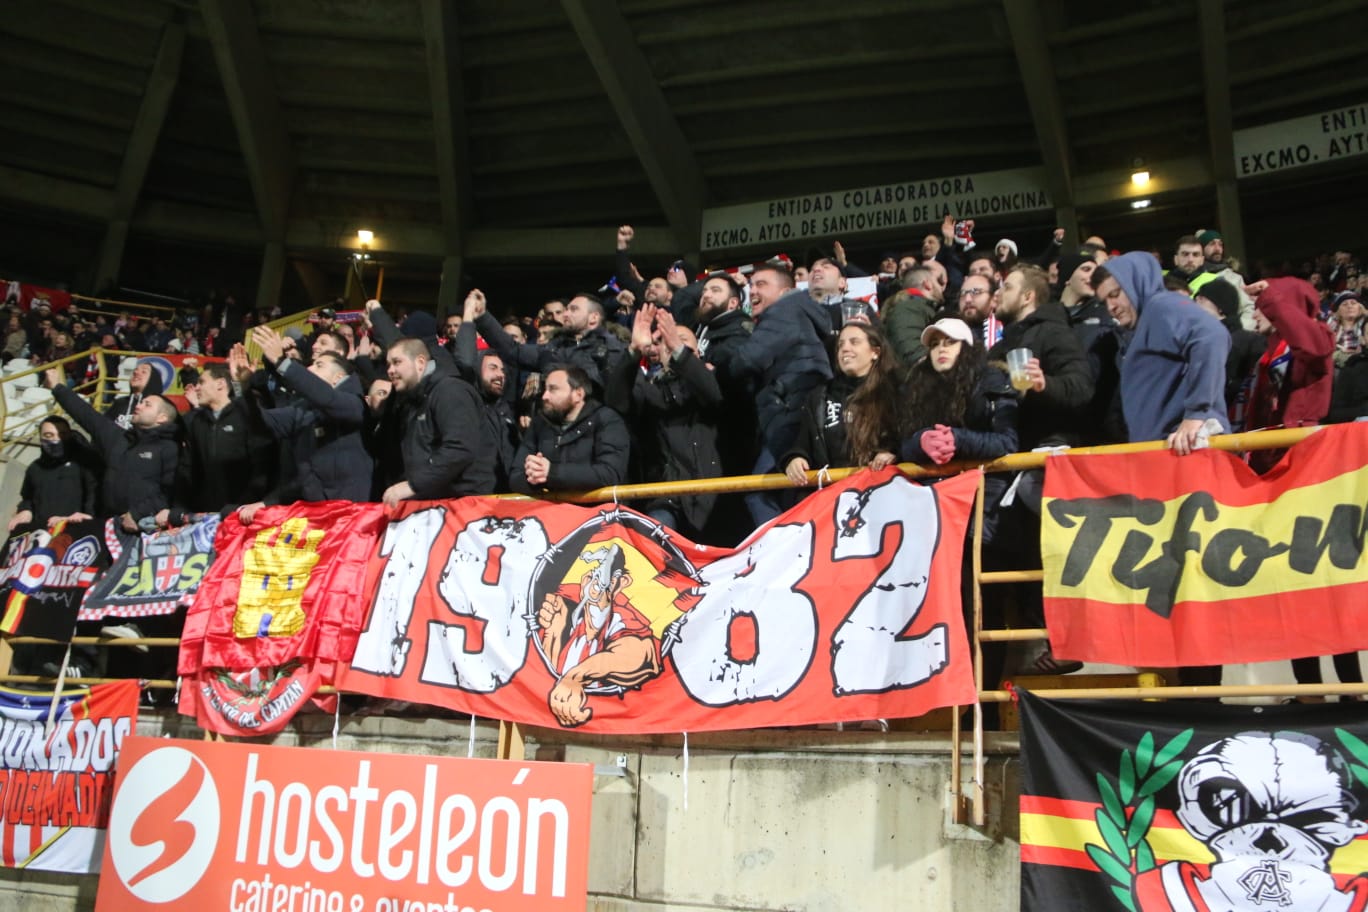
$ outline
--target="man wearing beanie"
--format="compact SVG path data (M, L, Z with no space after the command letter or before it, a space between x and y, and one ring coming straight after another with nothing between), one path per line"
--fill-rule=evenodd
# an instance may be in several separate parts
M1242 327L1247 330L1255 330L1254 301L1244 290L1245 284L1244 278L1224 262L1223 240L1217 231L1206 229L1192 237L1192 242L1201 247L1199 264L1192 271L1188 281L1189 290L1195 295L1205 284L1216 279L1225 280L1236 290L1239 301L1238 310ZM1218 258L1212 259L1206 251L1213 251Z

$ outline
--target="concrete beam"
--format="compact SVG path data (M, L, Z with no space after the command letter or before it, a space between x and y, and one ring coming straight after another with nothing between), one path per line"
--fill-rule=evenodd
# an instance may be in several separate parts
M173 22L165 25L157 55L144 90L140 107L131 131L115 186L112 218L106 229L97 261L93 287L98 289L117 280L131 217L138 199L179 78L186 37L185 29L181 23Z
M288 137L251 5L227 0L200 0L200 10L229 104L263 229L268 239L282 240L285 233L294 169Z
M440 205L445 233L447 258L456 262L454 269L444 268L444 274L452 271L459 282L461 246L473 217L474 206L469 166L470 160L464 104L465 96L455 0L420 0L432 111ZM439 299L439 314L454 301L455 290ZM442 287L446 293L448 284L444 279Z
M1232 113L1224 0L1198 0L1204 86L1209 147L1213 174L1216 184L1218 226L1232 255L1243 255L1245 250L1242 216L1235 169Z
M1057 226L1065 229L1065 244L1078 243L1078 236L1067 130L1052 60L1038 5L1014 0L1003 0L1003 6L1022 83L1032 114L1046 175L1047 184L1056 205Z
M588 0L562 0L562 4L633 146L682 249L692 249L700 241L702 210L707 204L707 188L703 173L682 131L671 112L664 95L617 4Z

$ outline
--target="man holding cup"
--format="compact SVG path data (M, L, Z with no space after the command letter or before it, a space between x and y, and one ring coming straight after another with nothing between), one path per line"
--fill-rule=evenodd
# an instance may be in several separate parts
M1007 361L1012 385L1023 395L1019 418L1019 435L1023 449L1077 443L1093 388L1092 376L1085 352L1068 324L1066 313L1057 303L1051 303L1048 278L1044 270L1029 264L1018 264L1004 280L996 315L1006 323L1001 340L988 351L989 360Z

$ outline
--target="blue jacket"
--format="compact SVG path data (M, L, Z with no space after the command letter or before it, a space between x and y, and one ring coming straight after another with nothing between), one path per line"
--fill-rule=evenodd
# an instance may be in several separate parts
M726 363L717 365L724 378L752 377L755 382L757 411L762 438L774 455L787 451L797 433L803 405L812 390L823 386L833 376L825 340L831 329L831 320L826 310L804 291L792 291L771 304L757 320L751 337L730 353Z
M1106 267L1133 304L1137 314L1134 334L1125 350L1121 371L1122 406L1131 442L1164 439L1185 419L1217 419L1225 430L1229 430L1224 398L1225 368L1231 338L1222 323L1179 294L1165 290L1159 263L1146 252L1131 252L1108 261Z

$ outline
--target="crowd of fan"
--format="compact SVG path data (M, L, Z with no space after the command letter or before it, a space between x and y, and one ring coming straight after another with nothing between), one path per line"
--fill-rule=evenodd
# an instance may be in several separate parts
M129 531L176 524L192 513L235 512L250 524L263 506L305 500L428 500L505 491L532 493L775 472L787 473L796 487L745 496L661 495L633 505L695 541L730 545L787 508L823 467L982 461L1033 448L1165 439L1182 455L1224 431L1351 420L1368 414L1368 364L1357 262L1346 252L1304 266L1305 277L1246 278L1226 256L1220 232L1208 229L1177 239L1169 250L1111 255L1100 237L1065 248L1061 231L1041 256L1028 262L1009 239L986 249L973 242L973 223L948 219L912 253L882 258L875 299L847 299L847 280L866 275L841 249L795 268L779 260L697 277L683 260L651 278L632 259L633 229L618 228L614 288L547 300L533 325L492 315L499 304L475 289L440 328L433 314L415 310L399 324L374 300L359 323L338 322L325 310L310 333L278 334L247 314L232 337L220 317L177 327L160 320L62 323L42 311L11 317L5 353L53 360L88 343L128 349L202 351L226 355L228 363L204 365L184 414L160 394L160 377L145 364L133 373L130 393L99 413L51 372L45 378L60 405L90 436L89 445L56 416L42 423L43 456L33 465L13 528L71 515L116 515ZM990 566L1026 566L1038 545L1040 478L991 475L984 535ZM249 338L264 357L250 364L242 341ZM1036 669L1065 671L1045 652ZM1279 454L1262 453L1252 461L1265 470Z

